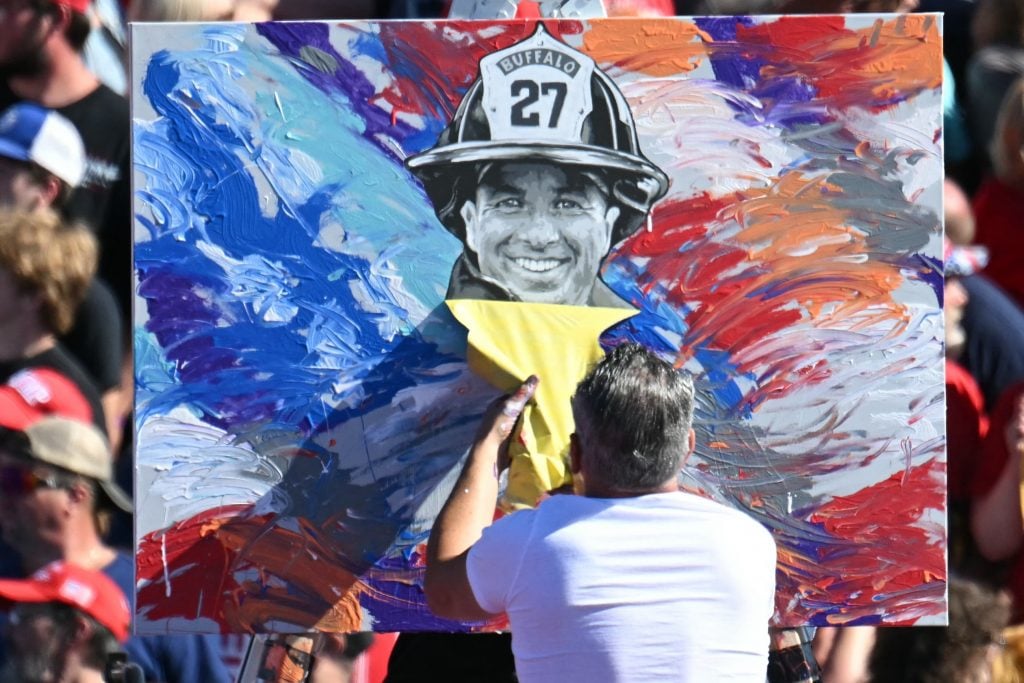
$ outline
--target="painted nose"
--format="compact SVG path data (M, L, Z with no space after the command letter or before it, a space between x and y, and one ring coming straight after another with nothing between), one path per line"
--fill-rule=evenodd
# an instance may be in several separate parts
M520 235L520 239L533 248L542 248L559 241L560 235L557 219L546 212L538 212L532 215L528 225L523 229Z

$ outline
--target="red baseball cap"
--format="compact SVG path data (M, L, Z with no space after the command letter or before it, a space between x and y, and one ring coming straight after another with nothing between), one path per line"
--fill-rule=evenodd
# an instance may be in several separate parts
M23 369L14 374L6 383L0 386L0 427L21 431L45 416L54 415L89 423L93 422L93 410L79 388L69 379L54 369L43 367Z
M51 0L53 5L63 6L67 7L81 14L85 14L92 3L92 0Z
M130 615L129 605L125 595L114 581L101 572L82 568L58 560L37 571L29 579L11 580L0 580L0 599L6 601L5 608L10 609L13 603L38 603L57 602L69 605L90 616L107 628L121 642L126 641L129 635Z

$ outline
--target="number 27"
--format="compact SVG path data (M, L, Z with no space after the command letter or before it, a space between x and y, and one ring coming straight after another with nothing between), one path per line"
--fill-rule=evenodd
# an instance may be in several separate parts
M554 95L547 127L556 128L567 92L567 85L562 82L546 82L541 84L528 80L516 80L511 85L511 94L513 98L523 95L511 107L511 124L521 126L540 126L540 114L535 111L527 113L526 108L536 103L543 96Z

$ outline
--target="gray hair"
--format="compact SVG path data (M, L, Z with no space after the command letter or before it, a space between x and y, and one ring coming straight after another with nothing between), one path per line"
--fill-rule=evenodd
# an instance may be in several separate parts
M615 491L640 492L658 487L677 473L688 450L694 403L694 387L689 374L679 371L640 345L628 343L616 348L592 368L590 372L578 385L571 402L580 447L594 467L588 470L589 480Z

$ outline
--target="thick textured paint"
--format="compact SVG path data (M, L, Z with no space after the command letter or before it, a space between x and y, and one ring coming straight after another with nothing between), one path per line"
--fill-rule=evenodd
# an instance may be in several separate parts
M637 19L595 25L584 36L583 50L597 61L631 71L637 71L654 76L668 76L689 72L696 68L707 52L703 42L711 38L690 22L669 22Z
M942 603L937 598L945 592L945 564L942 557L927 550L943 532L941 522L929 518L928 511L942 508L945 495L945 464L937 460L931 460L851 495L837 497L811 514L808 520L824 529L833 540L818 547L815 561L826 566L840 562L844 565L841 582L819 580L799 588L811 597L842 588L848 594L842 610L831 611L825 622L836 625L852 625L878 619L875 614L899 603L907 608L907 616L893 624L910 624L923 615L942 613ZM848 544L868 544L878 548L876 554L851 556Z
M784 59L762 69L761 77L767 80L791 73L798 64L802 79L815 86L819 98L832 107L860 106L881 108L922 90L941 86L941 38L937 17L909 14L896 17L880 18L869 28L848 30L841 16L803 17L783 17L774 22L737 27L736 39L756 51L760 45L786 45Z
M243 507L213 509L143 540L136 561L140 588L137 595L147 620L180 615L182 595L197 598L186 613L190 619L210 619L226 630L260 632L272 624L289 624L294 631L320 629L337 633L362 629L358 600L359 583L355 576L334 560L324 563L324 558L338 558L337 551L320 543L316 531L297 519L293 530L271 522L269 516L249 516ZM163 575L163 562L178 567L173 576L165 582L157 580Z
M483 410L496 393L466 367L466 333L442 304L452 263L462 246L442 226L402 160L432 146L476 75L478 57L533 33L534 23L411 22L134 27L135 60L136 357L140 630L494 630L502 623L460 624L430 616L422 597L422 546ZM944 544L943 458L939 230L939 23L922 17L731 17L613 22L545 21L548 32L589 53L619 82L632 107L643 152L668 172L672 185L646 226L612 249L601 278L637 312L602 335L602 345L638 340L697 376L698 449L681 477L682 485L748 511L774 532L779 546L779 623L934 623L941 620Z

